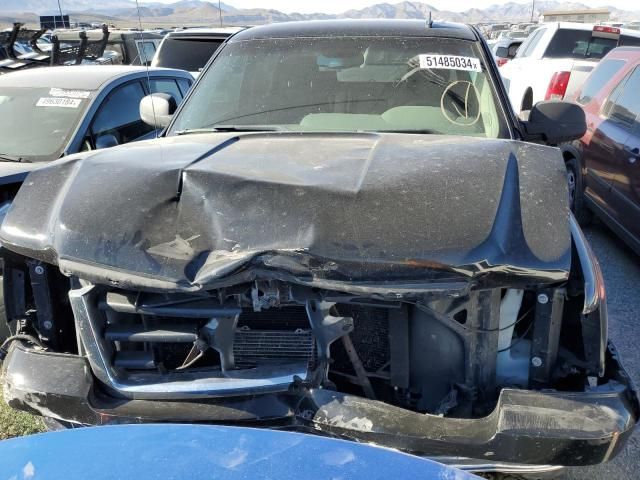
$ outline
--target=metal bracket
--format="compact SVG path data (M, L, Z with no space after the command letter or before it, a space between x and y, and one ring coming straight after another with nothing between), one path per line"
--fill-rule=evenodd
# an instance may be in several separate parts
M315 339L317 343L320 362L328 366L328 362L330 355L329 349L331 344L341 337L349 333L353 330L353 317L337 317L330 314L330 310L336 303L311 300L306 301L306 309Z
M544 387L550 379L557 360L564 302L564 298L566 291L563 287L554 289L545 289L538 292L535 314L529 370L530 386L535 387Z
M36 314L38 327L38 331L42 340L52 342L52 346L56 347L56 334L52 304L51 293L49 288L48 273L48 266L42 262L28 261L29 274L36 310Z
M219 353L220 357L222 371L227 372L235 369L235 361L233 351L234 338L239 315L229 317L212 318L204 327L202 331L211 347Z

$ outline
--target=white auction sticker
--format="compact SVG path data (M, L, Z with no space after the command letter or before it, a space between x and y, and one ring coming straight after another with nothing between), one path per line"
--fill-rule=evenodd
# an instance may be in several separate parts
M53 97L81 98L84 99L89 98L91 94L91 91L79 90L69 90L58 88L50 88L49 95Z
M419 54L420 68L425 69L441 69L460 70L481 72L482 70L480 60L476 58L470 57L450 55L428 54Z
M74 108L78 108L83 100L75 98L55 97L42 97L37 101L36 106L39 107L53 107Z

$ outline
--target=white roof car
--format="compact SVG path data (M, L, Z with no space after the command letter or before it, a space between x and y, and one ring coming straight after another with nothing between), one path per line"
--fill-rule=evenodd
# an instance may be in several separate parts
M520 47L515 58L501 68L501 73L512 104L516 112L528 110L536 103L543 100L562 99L579 89L591 71L610 50L619 46L640 46L640 31L619 28L610 26L576 23L561 23L543 24L531 34Z

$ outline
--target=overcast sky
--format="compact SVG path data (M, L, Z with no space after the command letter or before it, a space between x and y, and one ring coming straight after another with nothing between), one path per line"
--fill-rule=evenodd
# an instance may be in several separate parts
M340 13L353 8L361 8L378 3L399 3L401 0L228 0L223 2L238 8L269 8L278 10L288 13L294 12L309 13L319 12L324 13ZM472 7L483 8L496 3L501 4L508 1L492 0L421 0L441 10L461 11ZM640 10L640 1L636 0L573 0L594 7L608 5L627 10ZM172 3L178 0L139 0L143 1L161 1L165 3ZM515 0L519 4L528 2ZM209 0L215 3L218 0Z

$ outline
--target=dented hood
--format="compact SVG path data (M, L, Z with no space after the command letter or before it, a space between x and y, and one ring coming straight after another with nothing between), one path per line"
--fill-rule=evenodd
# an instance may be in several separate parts
M557 149L515 141L427 135L379 134L307 134L270 132L266 133L219 133L165 138L76 156L30 173L1 226L0 240L10 250L60 266L63 272L128 288L171 290L197 290L259 278L283 278L305 284L346 289L419 289L441 284L509 285L558 282L568 278L571 245L564 168Z

